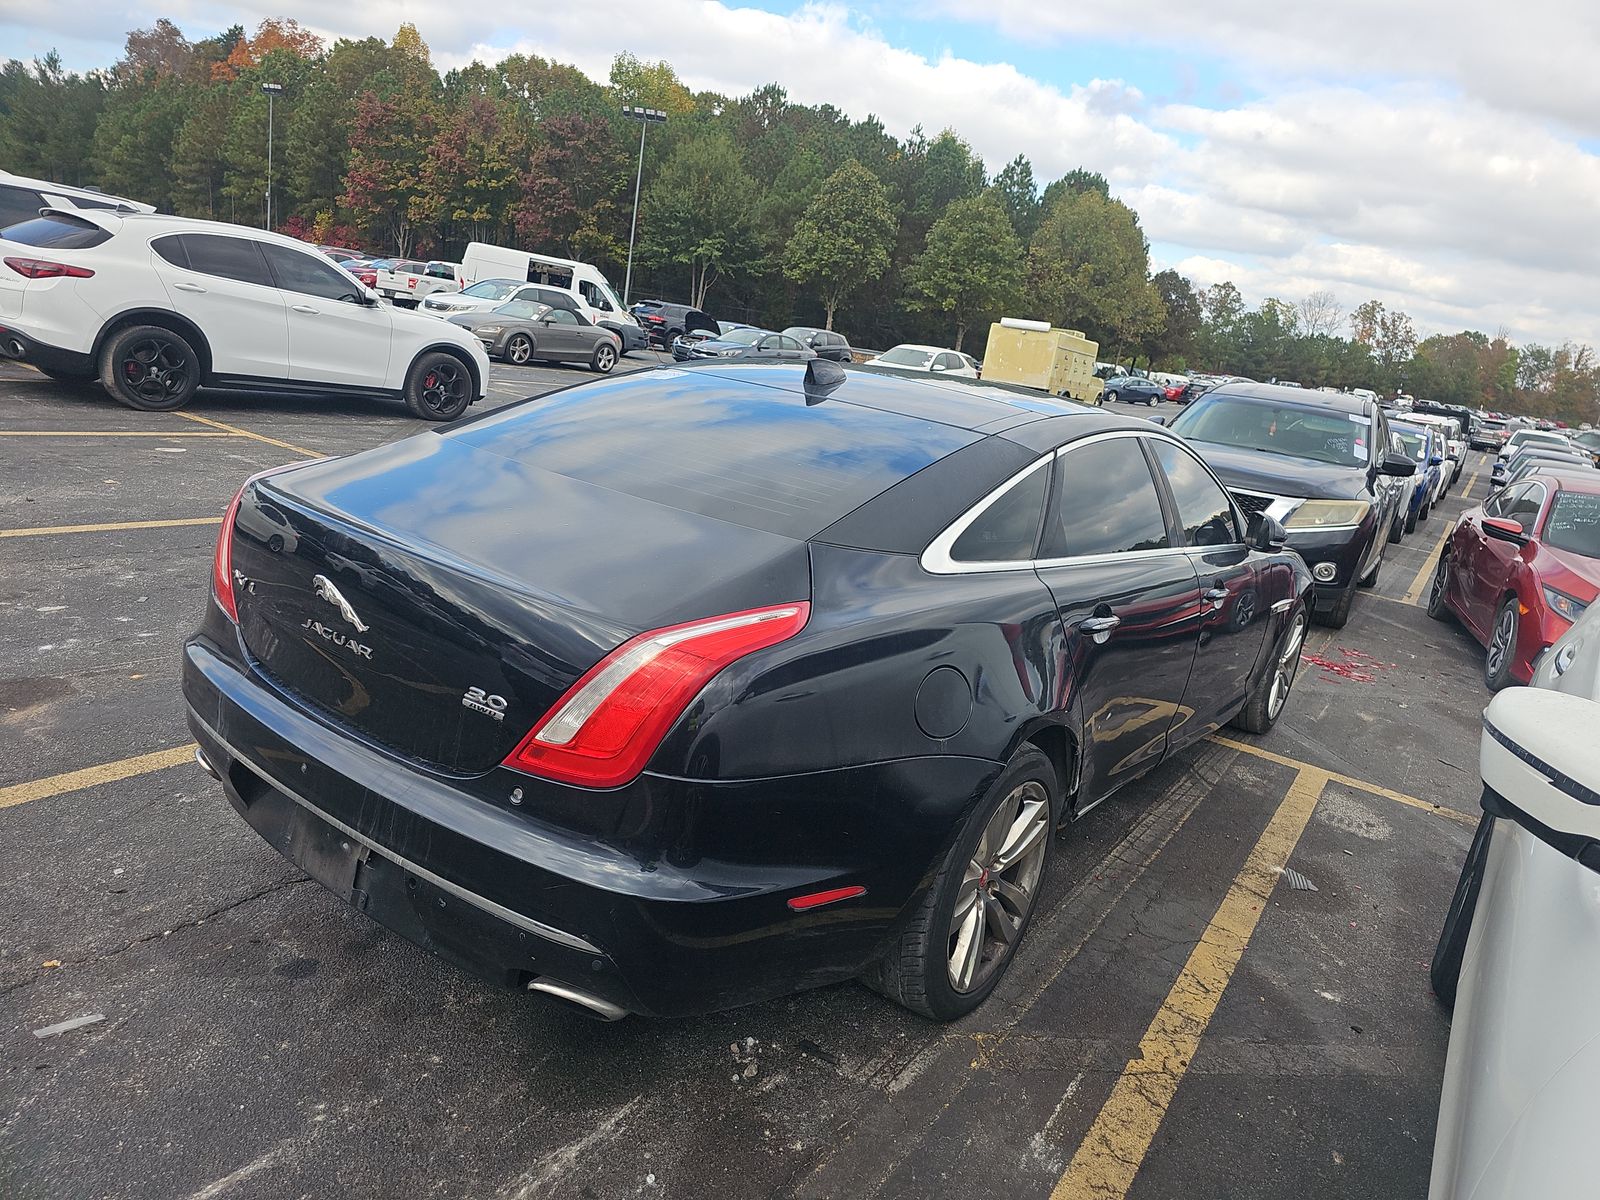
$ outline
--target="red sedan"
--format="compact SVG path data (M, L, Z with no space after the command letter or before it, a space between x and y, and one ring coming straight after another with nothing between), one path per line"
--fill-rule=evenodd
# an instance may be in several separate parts
M1464 513L1448 537L1433 578L1428 604L1429 614L1441 621L1454 615L1487 649L1484 680L1491 690L1530 682L1536 656L1553 643L1600 593L1600 473L1535 474L1490 495L1483 504Z

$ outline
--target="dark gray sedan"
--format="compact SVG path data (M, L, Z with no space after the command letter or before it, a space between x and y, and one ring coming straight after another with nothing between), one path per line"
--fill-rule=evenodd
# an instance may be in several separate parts
M681 337L673 346L674 358L679 361L695 361L700 359L721 358L791 361L806 361L818 356L815 352L790 336L752 327L738 327L718 337L688 344Z
M598 373L608 373L614 368L622 348L618 334L588 322L580 313L526 300L512 300L488 311L459 314L447 320L471 331L483 344L489 355L519 366L535 361L585 363Z

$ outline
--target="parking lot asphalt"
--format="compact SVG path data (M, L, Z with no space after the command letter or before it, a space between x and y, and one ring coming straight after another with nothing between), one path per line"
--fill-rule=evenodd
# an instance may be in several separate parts
M1346 630L1313 630L1296 690L1277 729L1260 739L1228 732L1165 764L1086 816L1061 839L1037 918L1006 980L976 1014L936 1027L851 984L694 1020L595 1024L527 996L493 991L388 933L305 879L241 822L192 760L177 682L180 644L202 613L218 516L245 474L283 461L374 446L423 428L399 404L203 394L184 414L140 414L8 364L0 367L0 984L0 1196L8 1197L808 1197L1399 1197L1425 1194L1448 1023L1430 998L1426 967L1475 818L1482 651L1457 627L1430 622L1420 604L1436 549L1453 515L1486 492L1488 460L1478 454L1434 517L1388 555ZM490 406L589 377L581 368L496 368Z

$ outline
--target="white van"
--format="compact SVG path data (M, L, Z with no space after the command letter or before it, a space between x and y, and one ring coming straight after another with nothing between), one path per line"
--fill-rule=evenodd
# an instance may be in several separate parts
M627 325L638 331L639 327L617 298L609 283L598 269L586 263L476 242L468 245L461 264L460 278L463 289L483 280L496 279L515 279L554 287L571 292L578 303L579 310L591 323L613 329L625 338L624 347L629 349L624 330Z

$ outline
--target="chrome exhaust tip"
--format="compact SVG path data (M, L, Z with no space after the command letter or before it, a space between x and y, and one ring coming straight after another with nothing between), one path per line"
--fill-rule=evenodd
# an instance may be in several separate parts
M10 338L0 343L0 354L13 359L22 359L26 353L26 349L18 339Z
M527 989L549 995L566 1002L587 1016L609 1022L619 1020L628 1015L628 1011L613 1003L569 985L541 977L535 977L528 982Z
M207 757L202 749L197 746L194 753L195 762L214 779L221 783L221 775Z

